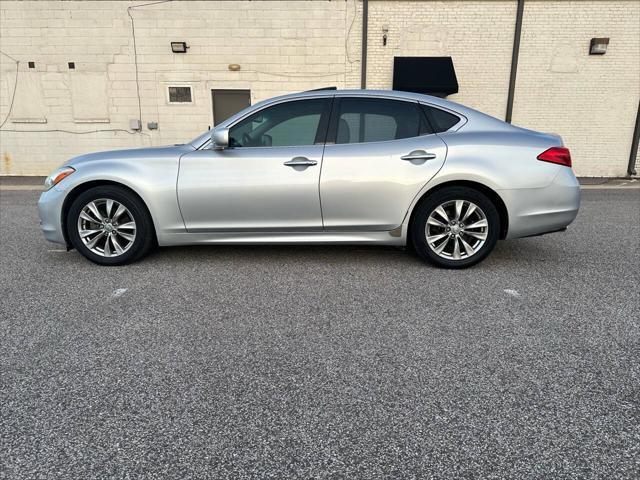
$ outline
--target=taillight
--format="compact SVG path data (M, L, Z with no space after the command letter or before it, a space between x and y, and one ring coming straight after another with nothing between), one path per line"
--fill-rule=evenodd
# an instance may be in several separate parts
M569 149L564 147L552 147L538 155L537 159L543 161L570 167L572 166L571 157Z

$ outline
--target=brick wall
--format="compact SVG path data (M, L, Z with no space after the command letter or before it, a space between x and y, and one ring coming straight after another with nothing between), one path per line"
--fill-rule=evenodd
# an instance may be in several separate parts
M253 102L278 94L332 85L347 89L360 87L360 72L362 4L360 0L171 2L130 9L136 28L138 80L136 84L131 23L127 9L144 1L23 2L6 0L0 2L0 51L20 61L13 110L7 119L8 108L14 94L15 62L0 53L0 122L7 118L0 132L0 174L46 174L69 157L91 151L183 142L196 136L212 124L211 89L251 89ZM625 175L640 89L640 3L636 0L589 1L527 0L513 115L515 125L561 134L573 153L576 173L587 176ZM438 1L370 0L369 17L367 87L391 89L394 56L452 56L461 90L450 98L503 119L506 107L517 0L473 1ZM169 105L165 88L173 84L192 86L194 104ZM590 37L611 37L607 55L588 56ZM129 120L138 118L138 86L140 93L142 134L129 131ZM186 55L171 53L169 41L186 41L190 47ZM388 44L382 45L383 27L388 28ZM147 130L147 122L158 122L159 130ZM240 64L241 71L229 71L228 64ZM27 61L35 61L35 69L29 69Z
M392 89L393 56L452 56L459 84L459 92L447 98L503 119L506 109L516 11L516 2L511 0L499 1L374 1L370 3L368 39L367 88ZM382 46L383 26L388 28L387 46Z
M568 1L556 2L528 0L525 5L519 66L515 95L513 120L515 124L538 130L560 133L571 150L576 174L590 176L622 176L626 174L640 92L640 1ZM611 37L606 55L587 55L591 37Z
M527 128L561 134L572 152L576 174L586 176L625 176L640 92L640 1L583 1L527 0L525 5L513 116L513 123ZM500 118L505 118L517 1L392 1L370 1L367 82L368 88L392 88L393 56L452 56L460 87L459 93L449 98ZM589 42L592 37L611 37L607 53L602 56L588 56ZM388 28L388 43L383 47L383 27Z
M358 88L360 80L361 4L355 1L224 1L170 2L129 10L135 22L139 85L143 128L142 133L128 133L129 120L139 117L131 24L127 8L145 2L105 1L62 2L58 1L21 2L4 0L0 3L0 50L19 61L18 86L12 112L0 133L1 153L0 174L46 174L69 157L90 151L184 142L202 133L212 122L211 89L250 89L253 102L279 94L331 85L341 88ZM5 55L0 55L0 122L6 117L13 92L16 64ZM195 103L186 105L167 104L166 87L171 84L191 85ZM170 41L186 41L190 47L186 55L175 54L170 51ZM63 132L34 132L35 130L104 131L79 135ZM158 131L147 130L146 123L151 121L159 123ZM229 71L228 64L240 64L241 71ZM28 61L35 61L35 69L28 69ZM75 70L69 70L68 62L75 62Z

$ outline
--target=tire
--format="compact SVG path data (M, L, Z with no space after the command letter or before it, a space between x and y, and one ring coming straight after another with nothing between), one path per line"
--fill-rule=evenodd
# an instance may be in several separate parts
M125 188L109 185L92 188L82 193L73 201L66 219L66 225L68 236L72 244L81 254L94 263L107 266L124 265L138 260L147 254L155 244L155 232L148 210L140 198Z
M496 245L500 230L500 220L498 212L492 201L481 192L468 187L446 187L426 197L416 208L411 224L410 233L414 248L420 257L427 262L441 268L456 269L466 268L477 264L489 255Z

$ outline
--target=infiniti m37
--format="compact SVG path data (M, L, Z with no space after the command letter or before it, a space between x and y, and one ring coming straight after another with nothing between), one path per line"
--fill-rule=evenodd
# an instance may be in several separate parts
M440 267L457 268L472 266L487 257L498 241L564 230L577 216L580 199L579 186L571 168L571 155L559 136L523 129L450 101L419 94L391 91L343 90L319 90L274 98L252 105L197 138L183 145L94 153L73 158L48 177L38 205L43 233L48 240L74 248L94 263L119 266L142 258L152 247L194 244L354 244L411 245L423 260Z

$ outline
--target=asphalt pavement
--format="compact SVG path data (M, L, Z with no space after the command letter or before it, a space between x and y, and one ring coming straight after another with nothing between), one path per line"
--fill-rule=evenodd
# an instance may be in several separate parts
M425 265L413 254L395 248L346 246L227 246L166 248L133 265L115 268L95 267L76 252L45 242L38 227L35 190L0 191L0 479L200 478L363 478L515 478L638 478L640 471L640 189L591 189L584 190L580 215L567 232L499 243L493 254L476 268L448 272Z

